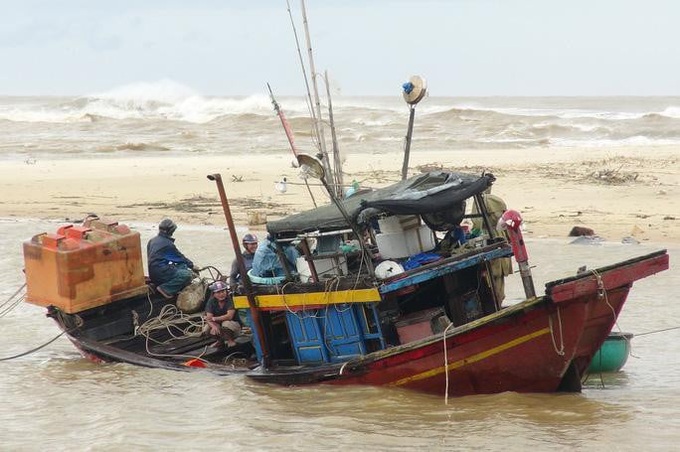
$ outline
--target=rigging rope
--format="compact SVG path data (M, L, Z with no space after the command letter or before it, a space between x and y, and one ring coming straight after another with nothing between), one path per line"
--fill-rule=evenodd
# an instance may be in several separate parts
M63 331L60 333L52 339L41 345L25 352L12 356L4 358L0 358L0 361L6 361L25 356L32 353L37 351L45 347L58 339L58 338L67 333L67 331Z
M15 300L13 299L21 292L27 287L25 282L21 287L14 292L7 300L0 305L0 317L3 317L11 311L22 302L25 298L25 293L20 296Z
M29 354L33 353L45 347L55 341L60 337L65 334L67 334L82 326L82 320L80 317L76 317L76 326L67 330L63 331L56 336L45 343L39 346L25 352L19 354L4 358L0 358L0 362L14 359L25 356Z
M654 334L673 330L680 329L680 326L674 326L676 327L662 328L664 329L655 330L637 334L634 334L634 337L639 337Z

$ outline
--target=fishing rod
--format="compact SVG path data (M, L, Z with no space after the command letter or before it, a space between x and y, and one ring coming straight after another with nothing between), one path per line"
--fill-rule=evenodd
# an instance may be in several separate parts
M267 88L268 88L272 104L280 120L292 151L295 157L297 163L298 154L294 139L293 133L283 111L280 107L273 94L273 92L269 83L267 83ZM304 180L305 184L309 194L315 207L318 207L315 199L307 180Z

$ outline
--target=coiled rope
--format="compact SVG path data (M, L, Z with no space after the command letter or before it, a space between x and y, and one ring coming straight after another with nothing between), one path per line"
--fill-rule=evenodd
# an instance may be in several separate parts
M157 317L150 318L136 329L136 334L144 336L148 339L158 344L164 344L176 339L181 339L191 337L199 337L202 333L205 322L202 317L182 313L175 305L167 304L161 310ZM151 337L151 332L164 329L172 336L164 341L159 341ZM196 321L197 317L201 321Z
M202 317L182 313L175 305L167 304L161 310L158 316L151 318L136 328L135 335L145 337L145 348L148 355L159 357L180 357L200 360L205 363L209 363L202 358L207 351L208 346L205 346L203 350L198 356L185 354L168 354L153 352L150 348L150 343L161 344L169 343L174 340L192 337L200 337L202 333L205 322ZM170 336L170 338L164 341L160 341L150 336L155 331L166 329ZM136 313L133 310L133 317ZM197 317L201 321L196 321Z

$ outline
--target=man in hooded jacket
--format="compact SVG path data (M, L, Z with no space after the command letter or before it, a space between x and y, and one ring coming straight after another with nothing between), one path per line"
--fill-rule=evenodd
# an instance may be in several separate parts
M151 239L147 245L148 268L150 280L156 285L156 290L166 298L172 298L180 291L190 283L194 275L192 271L199 271L195 264L180 252L174 242L173 234L178 226L170 219L166 218L160 222L158 235Z

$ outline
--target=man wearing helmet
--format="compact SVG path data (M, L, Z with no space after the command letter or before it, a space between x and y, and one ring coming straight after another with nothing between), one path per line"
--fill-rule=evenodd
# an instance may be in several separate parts
M156 290L166 298L172 298L180 291L189 284L193 278L192 270L199 271L195 264L180 252L174 243L175 239L171 237L178 226L170 219L166 218L160 222L158 235L150 240L147 245L148 268L150 280L156 285Z
M231 347L236 345L234 339L240 335L241 331L241 327L237 319L232 299L229 292L228 287L223 281L217 281L210 286L212 294L206 305L205 314L206 325L203 331L219 339L212 345L219 348L223 348L224 346Z
M252 264L255 252L258 246L258 239L256 235L251 233L248 233L243 236L242 243L244 251L242 253L244 263L246 272L252 268ZM234 259L232 263L229 278L229 283L232 288L233 289L240 285L242 280L242 276L239 269L238 259Z

